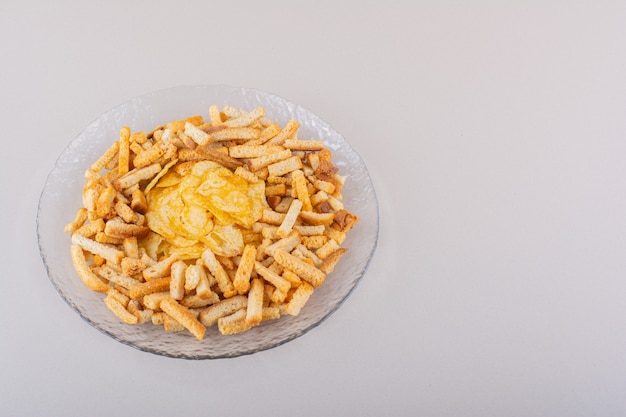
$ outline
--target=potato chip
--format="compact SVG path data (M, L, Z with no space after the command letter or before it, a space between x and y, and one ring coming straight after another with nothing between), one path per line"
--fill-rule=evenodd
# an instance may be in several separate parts
M243 237L240 229L233 225L215 225L212 231L207 236L207 244L212 251L217 255L228 257L236 256L241 254L244 246Z

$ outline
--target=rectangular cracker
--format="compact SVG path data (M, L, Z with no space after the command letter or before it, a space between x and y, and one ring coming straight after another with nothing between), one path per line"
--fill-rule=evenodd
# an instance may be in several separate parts
M205 334L206 328L187 307L181 305L175 300L171 298L166 298L161 301L160 306L163 311L181 324L195 336L198 340L202 340Z
M315 287L319 287L324 281L327 275L314 266L282 250L276 250L274 253L274 258L281 266L294 272L302 279L308 282Z
M115 264L119 264L124 256L123 252L111 246L97 242L96 241L74 233L71 238L72 243L93 254L98 255L107 260Z

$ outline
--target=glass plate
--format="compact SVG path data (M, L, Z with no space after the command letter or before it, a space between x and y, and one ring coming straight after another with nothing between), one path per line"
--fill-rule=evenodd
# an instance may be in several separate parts
M53 170L49 174L40 198L37 221L37 229L40 252L51 282L69 306L91 325L118 341L143 351L165 356L190 359L202 359L232 357L249 354L274 347L294 339L318 325L343 303L365 272L374 252L378 237L378 206L374 188L364 162L341 135L316 115L302 107L277 96L253 89L222 86L180 86L137 97L105 113L86 127L60 155ZM119 136L120 126L128 125L132 131L149 130L160 124L200 113L208 118L208 109L212 104L233 106L250 110L257 106L266 108L268 116L282 126L292 118L300 123L299 138L304 139L321 139L333 153L333 161L339 168L339 174L348 176L343 192L345 207L360 217L360 221L350 232L344 244L349 250L322 286L317 288L298 317L284 316L277 320L269 321L241 334L222 336L215 327L208 328L203 341L198 341L188 332L165 332L160 325L124 325L108 310L102 300L103 296L88 289L80 280L72 266L69 253L70 237L63 232L64 225L72 220L81 203L85 171Z

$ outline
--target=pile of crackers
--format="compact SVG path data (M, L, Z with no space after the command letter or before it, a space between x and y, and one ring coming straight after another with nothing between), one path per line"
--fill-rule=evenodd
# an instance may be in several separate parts
M82 206L64 230L71 235L71 258L79 277L88 288L104 295L105 304L123 323L136 324L151 322L169 331L189 330L198 340L203 340L207 327L216 325L222 334L235 334L284 315L297 316L316 288L323 284L347 250L342 244L359 218L344 207L341 193L346 179L332 162L332 154L320 140L298 138L299 123L292 119L282 127L267 117L265 109L260 107L247 111L229 106L221 108L213 104L209 109L207 120L197 115L158 126L150 132L132 132L129 127L121 127L119 139L86 171ZM166 239L151 229L146 214L160 207L150 207L150 192L169 171L184 177L199 163L223 167L252 184L264 183L264 206L259 218L249 227L235 225L241 239L235 244L227 241L228 251L206 249L196 258L183 258L175 254L168 254Z

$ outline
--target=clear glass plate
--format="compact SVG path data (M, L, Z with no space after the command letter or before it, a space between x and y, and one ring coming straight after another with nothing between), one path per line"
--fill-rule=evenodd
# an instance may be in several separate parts
M318 325L344 302L364 274L373 255L378 239L378 205L374 188L364 162L343 137L329 125L307 109L277 96L253 89L222 86L180 86L137 97L108 111L88 125L69 145L59 157L54 168L50 173L40 198L37 222L38 241L42 258L52 283L68 305L90 324L112 338L140 350L171 357L194 359L233 357L249 354L274 347L294 339ZM339 168L339 173L348 176L343 192L345 207L359 216L361 220L350 232L344 244L349 250L321 287L316 290L298 317L287 316L265 323L241 334L226 336L220 335L215 326L208 329L202 342L188 332L169 333L150 323L142 325L129 325L121 323L106 307L102 300L103 296L86 288L77 275L70 260L70 237L63 232L64 225L72 220L81 203L85 171L119 136L120 126L128 125L133 131L150 129L165 122L198 114L208 117L208 110L211 104L228 105L250 110L257 106L266 108L268 116L282 126L292 118L300 123L299 138L304 139L322 139L333 152L333 161Z

